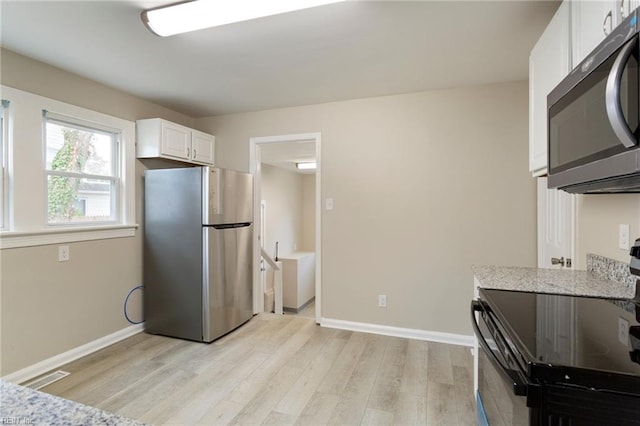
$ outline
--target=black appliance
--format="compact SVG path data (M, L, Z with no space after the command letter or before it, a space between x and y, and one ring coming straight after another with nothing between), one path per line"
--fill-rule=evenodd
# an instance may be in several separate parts
M478 300L472 302L471 318L475 333L479 343L477 408L479 424L498 425L640 425L640 299L629 300L545 294L502 290L480 289ZM631 272L640 275L640 257L640 238L632 250Z
M548 188L558 188L573 193L595 193L640 192L640 84L639 61L640 55L639 24L640 11L636 10L626 19L549 94L547 99L548 119Z

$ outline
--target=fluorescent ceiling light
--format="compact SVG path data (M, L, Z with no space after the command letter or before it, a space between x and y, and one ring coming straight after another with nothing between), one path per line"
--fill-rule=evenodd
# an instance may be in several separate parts
M305 162L301 163L296 163L296 165L297 169L302 170L315 170L316 168L316 162Z
M160 36L168 36L257 18L339 2L345 0L233 0L229 1L213 0L197 0L144 11L141 16L144 23L151 31Z

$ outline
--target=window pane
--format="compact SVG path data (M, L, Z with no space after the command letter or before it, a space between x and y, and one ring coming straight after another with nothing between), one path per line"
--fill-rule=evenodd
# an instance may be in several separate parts
M115 135L103 132L76 127L66 124L49 121L46 124L46 166L48 170L56 170L106 176L114 176L113 155Z
M115 220L111 213L114 190L114 181L106 179L89 179L50 175L48 179L48 215L49 223L62 223L108 221Z

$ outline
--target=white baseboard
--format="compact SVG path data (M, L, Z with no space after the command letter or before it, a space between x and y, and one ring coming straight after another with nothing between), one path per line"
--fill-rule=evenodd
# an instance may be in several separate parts
M25 382L75 360L90 354L140 332L144 329L143 324L133 325L121 330L65 352L37 363L25 368L9 374L2 377L3 380L17 384Z
M395 327L366 323L355 322L325 318L321 318L320 323L321 327L333 328L354 331L383 335L444 343L472 347L474 344L474 339L472 335L464 335L414 329Z

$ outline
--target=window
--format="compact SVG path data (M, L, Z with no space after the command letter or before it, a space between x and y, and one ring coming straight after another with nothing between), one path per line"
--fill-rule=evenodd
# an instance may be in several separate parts
M8 157L8 115L9 101L5 100L1 100L0 107L0 164L1 168L0 179L0 229L4 229L8 228L8 212L9 208L8 203L8 165L7 161Z
M106 128L93 123L87 123L67 117L45 112L45 150L47 186L47 219L49 225L72 224L83 224L99 222L118 222L119 200L118 192L120 185L118 158L120 133L116 130Z
M3 202L4 227L0 234L0 249L128 237L135 236L137 226L135 222L135 123L127 120L16 89L0 85L1 98L10 100L10 109L4 104L4 123L2 161L4 171Z

